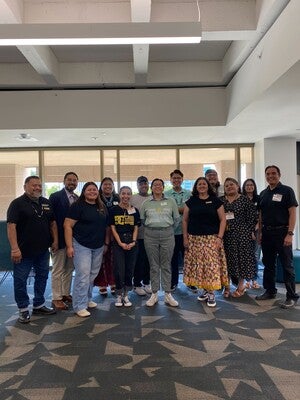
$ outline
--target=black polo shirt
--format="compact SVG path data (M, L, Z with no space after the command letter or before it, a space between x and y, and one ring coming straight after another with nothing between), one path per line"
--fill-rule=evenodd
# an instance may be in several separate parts
M7 211L7 222L16 224L17 241L23 257L32 257L40 254L47 250L51 246L53 239L51 235L50 225L54 219L54 215L49 200L43 197L40 197L37 202L32 201L25 193L11 202Z
M289 222L289 213L288 209L293 206L297 207L298 203L296 199L295 194L292 188L288 186L284 185L280 183L272 190L268 187L260 193L259 208L261 212L263 226L270 226L274 227L283 226L288 226Z

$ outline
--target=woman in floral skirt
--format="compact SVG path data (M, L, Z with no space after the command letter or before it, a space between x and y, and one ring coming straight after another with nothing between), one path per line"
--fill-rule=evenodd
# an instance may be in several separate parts
M226 225L226 220L222 201L217 197L209 183L205 177L199 177L196 181L193 188L192 196L185 204L183 216L183 231L185 251L184 264L184 284L191 285L204 289L202 293L198 298L199 301L205 301L209 307L215 307L216 303L214 291L228 285L228 280L226 260L223 244L223 237Z

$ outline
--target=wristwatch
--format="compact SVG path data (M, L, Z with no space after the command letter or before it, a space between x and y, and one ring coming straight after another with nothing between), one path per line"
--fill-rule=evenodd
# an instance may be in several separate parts
M294 232L292 231L288 231L287 233L288 235L293 236L294 234Z

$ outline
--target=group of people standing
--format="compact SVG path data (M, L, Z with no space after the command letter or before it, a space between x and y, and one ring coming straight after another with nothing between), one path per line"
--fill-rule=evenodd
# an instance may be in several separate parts
M275 276L276 257L279 256L283 269L287 295L282 307L286 308L293 307L299 298L295 290L295 276L292 260L292 240L296 219L297 202L293 190L280 182L280 169L276 166L268 166L265 171L269 186L258 196L255 182L251 179L246 180L241 191L239 184L234 178L226 178L223 187L219 182L217 172L211 169L196 180L191 192L182 188L183 174L179 169L170 173L172 189L164 193L164 181L159 178L153 179L150 186L147 177L141 175L137 180L138 194L133 195L130 187L124 186L115 194L113 179L105 177L98 188L95 182L86 182L79 197L74 192L78 183L78 175L72 171L65 174L63 190L52 194L48 200L41 196L42 186L39 177L33 175L25 179L24 194L11 203L7 212L8 232L14 269L14 292L19 311L19 322L26 323L30 321L29 302L26 285L27 278L32 267L35 271L33 314L48 315L60 310L67 310L72 303L74 312L80 317L88 317L91 309L98 305L92 299L93 286L98 286L101 294L106 296L109 286L111 292L116 294L115 307L132 306L128 293L133 288L138 295L152 294L145 304L152 308L158 301L158 290L164 290L164 302L173 307L179 306L172 294L178 285L179 259L184 260L183 281L193 291L203 289L197 300L205 301L208 307L216 307L215 291L222 289L224 298L243 296L247 287L258 288L257 278L258 260L261 242L263 256L264 272L263 285L266 291L255 298L262 301L276 297ZM46 306L44 295L49 269L49 246L52 254L52 308ZM72 295L71 288L73 267L75 271ZM231 293L230 281L236 285Z

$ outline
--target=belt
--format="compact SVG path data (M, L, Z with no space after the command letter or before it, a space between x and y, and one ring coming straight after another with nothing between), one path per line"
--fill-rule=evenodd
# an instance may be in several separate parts
M263 229L270 231L271 230L288 229L288 226L283 225L281 226L263 226Z

